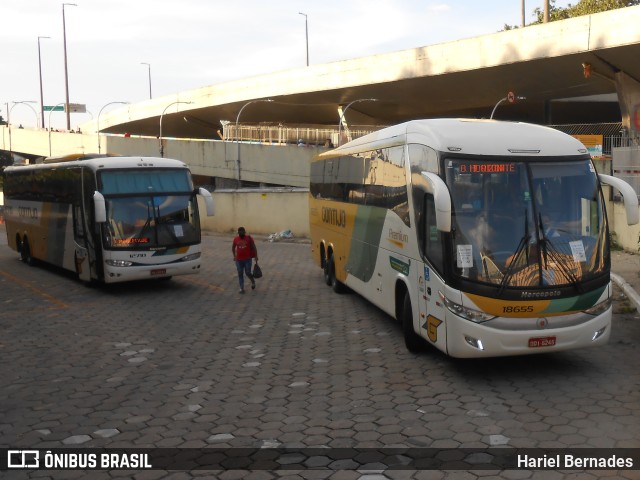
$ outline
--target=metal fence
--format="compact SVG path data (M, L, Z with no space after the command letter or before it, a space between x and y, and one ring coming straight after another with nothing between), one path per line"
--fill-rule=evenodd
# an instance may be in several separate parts
M236 141L272 144L301 144L313 146L325 146L329 141L331 146L338 146L338 128L311 127L296 127L264 124L258 125L237 125L230 123L223 126L223 132L224 138L230 141ZM378 126L357 126L353 128L349 128L348 133L342 130L343 138L342 143L346 142L346 136L354 139L378 130L384 127Z

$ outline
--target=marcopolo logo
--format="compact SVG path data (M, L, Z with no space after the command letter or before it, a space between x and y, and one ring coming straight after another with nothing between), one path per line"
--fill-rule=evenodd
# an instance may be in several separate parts
M40 463L38 450L7 450L7 467L11 469L18 468L24 469L25 468L39 468Z

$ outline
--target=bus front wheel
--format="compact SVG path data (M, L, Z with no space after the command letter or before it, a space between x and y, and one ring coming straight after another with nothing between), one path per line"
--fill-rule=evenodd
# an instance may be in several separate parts
M403 304L401 321L403 330L405 345L408 351L412 353L418 353L423 350L425 343L423 339L418 335L416 333L413 327L413 316L410 296L409 293L405 293Z

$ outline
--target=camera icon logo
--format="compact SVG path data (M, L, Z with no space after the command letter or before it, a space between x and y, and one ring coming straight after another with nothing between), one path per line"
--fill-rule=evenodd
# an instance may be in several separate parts
M39 468L39 450L7 450L7 467L15 469Z

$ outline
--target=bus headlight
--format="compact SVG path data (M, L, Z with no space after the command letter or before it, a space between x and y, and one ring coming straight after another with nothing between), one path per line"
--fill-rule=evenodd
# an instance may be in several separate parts
M187 261L197 260L196 259L200 258L201 254L200 252L192 254L183 257L179 260L186 262Z
M459 316L475 323L482 323L490 320L496 317L484 312L469 308L462 305L456 303L447 298L442 292L438 292L448 310L455 314Z
M113 260L109 259L104 262L108 265L115 267L128 267L133 265L133 262L129 261L121 260Z
M587 313L596 316L601 314L610 308L612 304L612 300L611 298L607 298L606 300L585 311L585 313Z

